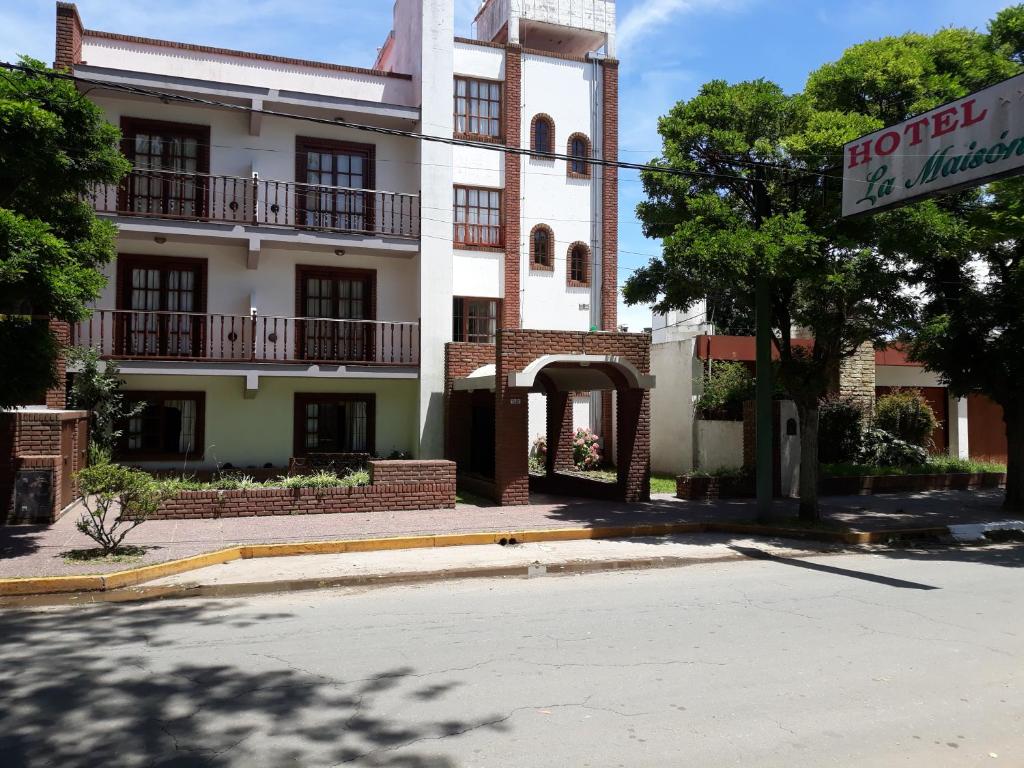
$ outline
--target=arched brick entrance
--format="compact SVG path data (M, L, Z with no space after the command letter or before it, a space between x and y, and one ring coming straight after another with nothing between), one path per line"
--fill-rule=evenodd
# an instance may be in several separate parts
M649 390L655 383L649 372L650 337L642 334L514 329L499 331L496 346L449 344L446 353L446 451L468 478L475 430L473 416L479 418L482 393L494 393L494 478L476 477L470 488L485 493L503 505L528 504L531 485L528 461L528 394L537 391L547 397L548 464L546 478L533 478L534 490L633 501L649 499L650 451ZM572 464L572 392L597 390L614 394L615 419L616 482L600 484L563 474Z

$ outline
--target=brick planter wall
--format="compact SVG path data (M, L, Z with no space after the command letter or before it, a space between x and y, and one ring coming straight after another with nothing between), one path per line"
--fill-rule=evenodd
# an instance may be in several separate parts
M298 489L274 488L228 491L184 491L165 503L151 519L183 519L372 512L407 510L455 508L455 463L448 461L399 461L381 460L369 462L371 484L367 486L325 489Z

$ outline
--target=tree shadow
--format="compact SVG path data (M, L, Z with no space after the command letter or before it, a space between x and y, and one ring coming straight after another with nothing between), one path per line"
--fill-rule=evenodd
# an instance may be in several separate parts
M504 718L497 715L473 720L429 719L429 706L452 693L458 684L441 680L426 684L412 666L395 666L358 679L343 680L290 664L287 659L243 651L247 643L260 643L260 630L293 614L264 612L241 618L225 611L227 604L219 601L165 602L145 609L114 605L38 611L8 611L0 615L0 673L5 699L0 712L0 761L5 767L53 765L66 766L124 766L358 765L445 768L455 765L446 757L429 754L429 743L475 729L505 730ZM182 627L210 627L238 634L238 662L203 661L203 647L192 647ZM427 708L428 719L402 721L378 700L401 695ZM172 627L177 631L172 637L162 630Z
M51 526L37 524L19 525L0 524L0 560L30 555L38 551L41 547L40 543Z

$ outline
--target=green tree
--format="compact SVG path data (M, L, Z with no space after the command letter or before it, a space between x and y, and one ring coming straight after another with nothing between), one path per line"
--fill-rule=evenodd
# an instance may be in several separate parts
M118 366L112 361L101 362L98 352L93 349L74 349L69 352L69 360L74 363L76 369L69 395L70 407L90 411L90 447L106 455L110 455L122 434L121 427L128 419L141 413L145 407L145 403L139 402L132 404L126 402L122 390L123 384Z
M99 270L115 256L116 227L97 218L85 197L96 183L117 184L130 168L119 149L120 134L117 128L105 121L99 108L78 92L73 82L50 77L51 71L38 61L22 59L27 71L0 71L0 354L5 359L23 361L18 376L0 376L0 408L31 401L55 383L58 346L47 326L45 317L73 323L88 315L87 304L96 298L105 281Z
M881 126L873 117L817 109L804 95L787 95L774 83L760 80L735 84L712 80L692 100L680 102L658 122L664 151L652 164L692 172L688 177L650 171L642 176L647 199L637 208L646 236L662 239L664 253L627 279L623 292L628 303L652 302L660 309L684 309L708 295L728 296L742 314L751 312L757 276L766 275L770 286L773 342L779 356L777 375L782 386L796 404L801 418L800 516L808 520L818 519L818 409L821 398L835 385L841 362L865 343L880 343L902 327L912 307L901 293L904 275L900 261L883 258L870 246L875 228L869 219L851 224L840 219L838 189L828 172L843 143Z
M1024 510L1024 408L1019 395L1024 377L1024 246L1024 180L1018 178L997 182L982 190L951 194L876 217L882 233L880 248L915 265L912 281L921 287L920 322L911 338L910 354L939 376L956 396L982 392L1003 406L1009 454L1005 506L1014 511ZM810 75L806 90L820 108L851 111L891 124L1016 74L1024 60L1024 6L1018 5L1002 10L989 25L989 34L959 29L944 29L933 35L906 35L853 46L841 58Z

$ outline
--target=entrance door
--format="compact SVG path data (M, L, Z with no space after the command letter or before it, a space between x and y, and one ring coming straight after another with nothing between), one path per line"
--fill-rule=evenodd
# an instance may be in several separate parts
M373 322L375 310L374 303L375 272L359 270L324 270L300 269L301 294L299 312L301 316L300 359L357 362L374 360L375 337Z
M487 478L495 478L495 416L494 395L488 392L472 392L473 399L471 414L470 456L469 467L471 472Z

